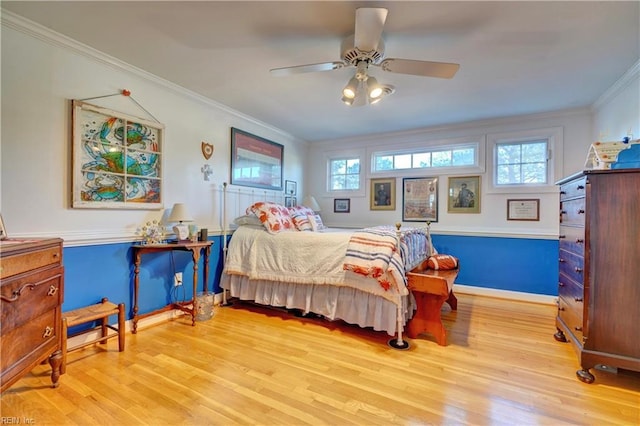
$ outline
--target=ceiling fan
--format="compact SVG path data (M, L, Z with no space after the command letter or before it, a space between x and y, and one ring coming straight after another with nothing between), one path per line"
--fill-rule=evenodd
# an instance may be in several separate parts
M342 100L348 105L357 106L376 103L385 96L394 92L394 87L390 85L380 85L375 78L368 74L369 66L376 66L385 71L402 74L451 79L459 69L460 64L393 58L385 58L385 47L382 35L384 25L388 11L384 8L356 8L355 33L344 40L341 47L341 61L336 61L271 69L270 73L275 76L286 76L310 72L327 71L350 67L356 67L356 73L350 80L343 90Z

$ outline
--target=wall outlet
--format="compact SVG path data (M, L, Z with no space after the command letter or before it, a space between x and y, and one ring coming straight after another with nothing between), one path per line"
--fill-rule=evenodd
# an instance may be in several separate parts
M183 276L182 272L176 272L174 276L174 286L181 286L183 283Z

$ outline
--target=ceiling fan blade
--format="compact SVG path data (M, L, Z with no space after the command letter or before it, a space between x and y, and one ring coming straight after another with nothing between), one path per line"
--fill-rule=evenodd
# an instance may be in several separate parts
M383 70L396 73L430 77L451 79L457 72L461 65L454 63L436 62L390 58L389 58L382 61L379 65Z
M388 11L384 8L358 8L356 11L356 16L354 40L354 46L365 53L376 49L382 34Z
M346 63L339 61L329 62L313 64L295 66L271 69L270 72L273 76L287 76L304 73L324 71L328 71L338 69L345 67Z

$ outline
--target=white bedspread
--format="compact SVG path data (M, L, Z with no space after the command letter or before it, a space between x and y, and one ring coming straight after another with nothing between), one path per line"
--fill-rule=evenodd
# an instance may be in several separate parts
M234 233L229 243L224 272L231 275L242 275L250 278L291 283L342 286L356 288L362 291L380 296L397 304L401 303L399 298L409 293L403 281L385 290L376 279L361 276L350 271L344 271L345 255L352 231L312 232L283 232L276 234L269 234L263 227L241 226ZM387 279L396 281L390 273Z

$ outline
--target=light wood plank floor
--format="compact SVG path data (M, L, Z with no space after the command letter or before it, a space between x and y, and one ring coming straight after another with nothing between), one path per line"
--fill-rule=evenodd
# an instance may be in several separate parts
M216 309L214 318L191 327L189 321L182 318L141 329L137 335L127 334L126 352L118 353L116 340L69 354L67 373L61 377L59 389L51 389L47 365L39 366L0 396L2 423L18 418L23 425L31 421L37 425L216 425L239 424L280 425L391 425L443 425L640 425L640 374L621 371L617 374L595 371L596 383L588 385L576 380L577 360L570 345L553 340L555 307L459 294L459 312L443 311L449 342L447 347L438 346L428 334L412 340L409 351L398 351L387 347L387 334L317 319L303 319L281 312L242 304Z

